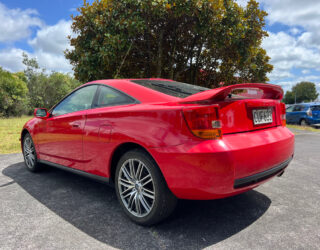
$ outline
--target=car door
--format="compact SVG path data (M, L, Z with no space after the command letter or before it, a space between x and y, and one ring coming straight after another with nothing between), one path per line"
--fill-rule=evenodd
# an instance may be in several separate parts
M93 105L93 109L87 111L87 118L84 131L83 143L84 153L84 159L85 164L83 170L90 173L106 177L109 177L107 169L111 153L117 143L117 139L111 136L116 128L117 130L117 123L125 121L124 109L129 106L134 105L139 102L138 101L122 92L108 86L101 85L97 92L97 96Z
M293 112L294 106L291 106L287 108L286 111L286 117L287 123L293 123Z
M86 118L87 110L91 108L96 91L98 87L97 85L89 85L78 89L69 95L52 109L50 117L45 120L45 123L38 136L40 155L41 159L61 165L79 169L83 169L83 134Z
M311 107L312 112L312 116L315 121L313 122L318 123L320 123L320 105L316 105Z
M303 118L305 113L303 110L304 110L304 106L302 105L295 105L293 109L292 116L292 122L295 123L299 123L301 118Z

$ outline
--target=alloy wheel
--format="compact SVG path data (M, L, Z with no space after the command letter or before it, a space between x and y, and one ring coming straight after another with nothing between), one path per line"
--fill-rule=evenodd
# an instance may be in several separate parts
M143 217L149 214L153 207L155 200L155 193L154 182L152 176L150 172L144 163L138 159L127 159L122 165L118 177L118 187L120 196L123 203L126 209L133 215L139 217Z
M24 156L27 167L31 169L35 166L36 160L35 151L33 143L30 137L28 135L24 141L23 148Z

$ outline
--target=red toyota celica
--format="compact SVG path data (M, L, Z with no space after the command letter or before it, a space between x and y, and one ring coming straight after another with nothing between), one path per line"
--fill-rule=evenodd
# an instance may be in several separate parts
M221 198L241 193L252 189L277 175L281 175L293 157L294 149L294 135L286 128L285 105L279 101L283 98L283 90L277 85L249 83L210 89L165 79L124 79L122 80L98 80L83 85L68 95L50 110L36 109L34 113L35 117L26 123L21 134L21 143L26 167L31 171L40 170L42 163L67 170L113 184L120 203L127 215L135 222L144 225L152 225L164 219L173 211L178 198L204 200Z

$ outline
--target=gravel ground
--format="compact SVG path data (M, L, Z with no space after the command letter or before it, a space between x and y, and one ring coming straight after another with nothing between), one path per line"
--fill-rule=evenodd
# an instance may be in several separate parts
M320 133L296 131L296 149L295 158L281 178L276 178L252 191L230 198L211 201L180 201L175 213L162 224L147 228L136 225L127 219L120 209L113 189L103 184L53 168L47 167L40 173L32 174L25 169L21 154L0 155L0 249L108 249L112 248L129 249L201 249L205 248L220 249L320 249Z

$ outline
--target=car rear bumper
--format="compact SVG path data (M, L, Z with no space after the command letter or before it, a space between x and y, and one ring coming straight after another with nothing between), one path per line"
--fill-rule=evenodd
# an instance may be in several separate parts
M254 188L268 180L276 175L281 173L289 163L293 156L294 150L294 136L286 127L276 127L268 129L250 132L224 135L222 140L191 141L188 143L172 147L158 148L150 148L149 150L158 164L170 189L178 198L187 199L212 199L221 198L241 193Z
M283 172L284 170L289 164L293 157L290 157L289 159L282 163L269 169L250 176L244 177L239 179L235 179L234 184L234 189L236 189L246 187L270 178Z
M308 124L313 125L315 125L320 124L320 119L319 119L308 117L307 120Z

